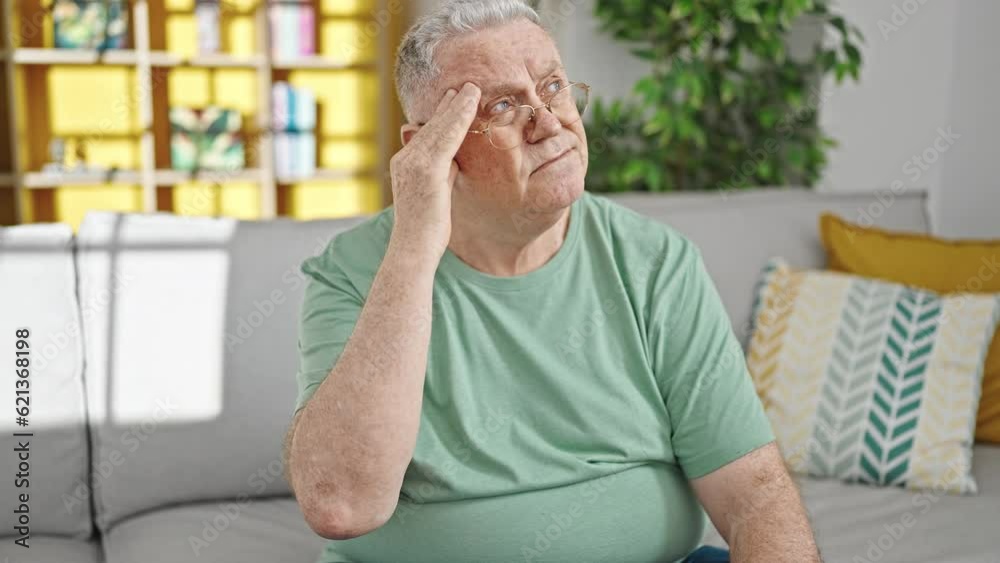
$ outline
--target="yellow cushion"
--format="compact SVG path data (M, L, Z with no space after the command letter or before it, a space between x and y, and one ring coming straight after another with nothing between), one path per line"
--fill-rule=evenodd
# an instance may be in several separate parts
M827 254L829 269L927 289L941 293L1000 293L1000 240L948 240L922 234L893 232L851 224L832 214L823 214L820 220L821 238ZM976 437L978 441L1000 443L1000 331L996 331L985 362L982 395L977 418Z

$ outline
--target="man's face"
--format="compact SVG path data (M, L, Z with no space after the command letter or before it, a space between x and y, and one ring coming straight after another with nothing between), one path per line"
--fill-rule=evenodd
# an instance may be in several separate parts
M455 188L457 197L470 199L477 207L512 213L548 213L567 207L582 194L588 162L588 151L583 119L567 126L545 108L536 109L535 118L524 126L523 141L520 146L507 150L496 149L485 135L468 134L455 158L460 170ZM490 116L515 105L542 106L542 96L568 82L557 48L547 33L535 24L524 20L469 34L443 44L436 54L441 73L426 105L433 108L449 88L460 89L465 82L475 83L482 91L478 116L471 127L476 130L485 129Z

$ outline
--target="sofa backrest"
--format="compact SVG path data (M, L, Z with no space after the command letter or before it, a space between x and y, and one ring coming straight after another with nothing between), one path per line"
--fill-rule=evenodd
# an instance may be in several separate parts
M95 470L97 524L102 531L134 513L175 503L289 494L279 453L296 396L297 325L304 280L298 267L305 257L319 253L333 236L361 219L302 223L286 220L253 223L227 219L181 217L164 214L130 215L94 211L86 216L77 235L81 300L107 304L85 319L87 384Z
M68 225L44 224L0 228L0 363L0 385L4 415L0 420L0 514L0 536L14 534L21 518L26 516L30 535L59 535L80 538L89 536L92 530L83 380L83 360L76 276L73 260L72 231ZM16 417L23 413L28 425L20 426ZM28 369L26 380L17 371ZM28 494L26 503L21 503L21 494ZM28 433L32 436L15 436L14 433Z
M792 266L804 268L825 268L825 256L819 237L819 215L825 211L836 213L849 221L891 229L925 233L930 230L926 207L926 192L915 190L899 193L825 193L796 189L767 189L750 191L691 193L674 195L634 194L614 196L614 200L671 226L691 239L701 250L708 269L719 291L738 337L745 345L748 340L753 291L762 268L770 257L785 257Z

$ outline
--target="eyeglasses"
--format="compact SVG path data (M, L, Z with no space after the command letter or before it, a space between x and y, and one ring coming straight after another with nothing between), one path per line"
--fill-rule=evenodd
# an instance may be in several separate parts
M550 94L544 104L536 107L528 105L515 106L493 117L488 121L485 130L470 130L469 133L486 135L494 147L501 150L511 150L524 143L526 123L534 120L536 111L545 108L555 116L565 126L572 125L581 119L589 102L590 86L584 83L570 82L558 90Z

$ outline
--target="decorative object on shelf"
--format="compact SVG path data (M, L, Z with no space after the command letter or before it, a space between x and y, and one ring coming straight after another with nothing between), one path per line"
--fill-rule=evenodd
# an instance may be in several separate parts
M84 138L78 138L74 148L74 155L75 165L71 168L76 172L88 172L86 142Z
M212 170L235 171L245 167L245 144L240 132L242 121L241 114L236 110L210 106L201 109L183 107L173 107L170 111L171 137L171 160L173 169L189 171L200 170Z
M53 13L55 48L106 49L120 49L126 46L128 27L128 9L124 0L56 0L52 9Z
M55 137L49 141L49 153L50 161L43 164L41 169L42 173L66 175L102 173L108 171L107 166L88 164L86 137L71 137L67 138Z
M315 94L309 89L293 87L288 82L280 81L274 83L272 87L273 107L273 129L280 131L312 131L316 128L317 112L317 103Z
M66 146L66 140L60 137L53 137L49 143L49 161L42 165L42 172L53 173L63 172L65 170Z
M275 167L276 175L280 178L308 178L314 175L316 171L316 137L314 133L276 132L274 141L275 153Z
M316 172L316 150L317 146L315 130L317 121L317 104L315 94L307 89L294 87L286 82L275 82L272 88L273 121L275 156L275 170L278 177L309 177Z
M269 12L270 32L272 56L278 59L293 59L297 57L316 55L315 26L315 14L313 4L299 0L284 0L280 2L272 3L268 8Z
M220 15L221 9L219 1L197 0L195 8L195 15L197 32L198 52L203 55L219 53L221 44L220 33Z

